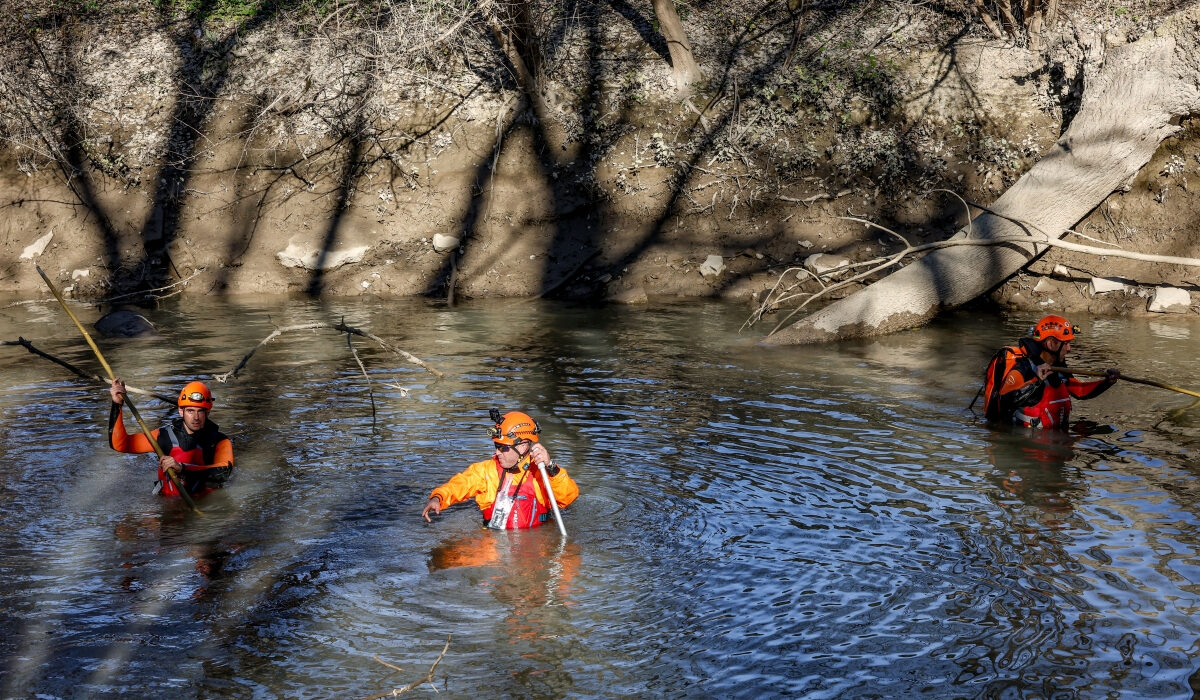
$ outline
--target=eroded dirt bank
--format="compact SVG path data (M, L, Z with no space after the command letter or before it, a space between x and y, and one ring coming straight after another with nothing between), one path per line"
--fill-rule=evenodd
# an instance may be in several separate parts
M851 219L873 220L918 244L946 237L966 219L959 198L987 205L1058 138L1078 101L1087 66L1152 27L1153 16L1065 16L1039 51L986 37L972 18L921 9L813 10L797 45L786 8L735 6L723 23L698 10L684 21L707 79L685 95L675 91L647 9L595 7L583 22L565 25L534 96L520 90L479 36L465 35L437 60L414 61L410 36L389 26L303 22L284 15L250 21L151 12L132 2L125 9L76 19L33 13L6 20L6 55L19 69L3 78L0 189L0 292L39 297L47 293L33 266L38 264L76 297L93 299L186 283L186 294L296 293L314 295L559 296L639 302L659 296L730 297L754 304L799 266L870 260L902 249L898 239ZM1194 118L1160 148L1151 164L1076 227L1078 242L1181 257L1200 257L1200 126ZM1180 288L1191 296L1176 312L1196 313L1198 268L1052 250L991 295L992 302L1024 308L1146 314L1154 287Z

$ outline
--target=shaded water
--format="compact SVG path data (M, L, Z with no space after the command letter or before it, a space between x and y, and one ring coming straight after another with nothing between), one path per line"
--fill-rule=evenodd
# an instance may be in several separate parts
M1189 697L1200 636L1200 535L1196 478L1200 410L1172 415L1184 397L1126 383L1076 408L1076 415L1115 426L1112 434L1058 441L989 432L965 412L991 350L1019 336L1033 319L957 314L923 330L840 346L770 349L737 332L746 310L715 304L599 309L524 302L474 302L451 310L423 301L310 303L278 300L232 303L203 300L152 312L163 338L102 342L111 363L131 384L171 394L187 379L226 371L276 326L346 319L420 356L447 375L441 380L362 339L353 340L370 374L375 405L343 336L327 330L288 333L259 350L236 381L215 387L214 420L235 439L238 468L230 487L204 499L199 517L151 494L153 459L115 454L104 445L107 395L18 347L4 348L0 440L0 693L4 697L369 697L420 680L450 643L434 674L439 697L1089 697ZM528 410L540 419L550 452L578 479L583 495L565 514L570 540L563 546L554 527L519 533L485 532L474 504L456 505L429 526L418 517L430 489L490 451L485 432L489 407ZM1107 366L1189 387L1200 386L1193 319L1082 320L1077 367ZM96 366L56 305L22 305L0 310L0 338L24 337L78 366ZM162 404L141 398L146 416L166 415Z

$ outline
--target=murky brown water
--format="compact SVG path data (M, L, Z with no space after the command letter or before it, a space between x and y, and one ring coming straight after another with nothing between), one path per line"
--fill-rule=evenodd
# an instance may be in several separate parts
M235 439L239 469L230 487L205 499L201 518L152 495L153 460L113 453L103 443L107 396L18 347L0 353L0 512L0 693L4 697L368 697L422 678L450 641L434 675L439 697L1188 697L1200 636L1200 577L1197 463L1200 410L1171 415L1186 400L1169 392L1123 384L1075 413L1115 427L1111 434L1056 441L989 432L965 412L990 352L1036 320L959 314L924 329L875 341L827 347L766 349L738 331L745 309L719 305L598 309L525 302L478 302L451 309L423 302L197 301L147 313L164 330L162 339L103 342L111 362L132 384L172 394L185 379L227 371L275 326L346 319L416 354L447 374L442 381L357 337L354 341L371 375L376 410L344 337L328 330L291 333L260 349L236 381L218 386L214 420ZM418 517L429 489L489 451L485 431L490 406L527 409L541 420L549 448L577 479L584 495L565 514L570 539L564 546L553 527L518 534L482 531L477 509L463 503L429 526ZM1196 322L1166 316L1156 320L1078 320L1084 328L1075 362L1196 388ZM22 337L89 370L96 366L57 305L0 308L0 338ZM160 415L162 405L142 398L145 414Z

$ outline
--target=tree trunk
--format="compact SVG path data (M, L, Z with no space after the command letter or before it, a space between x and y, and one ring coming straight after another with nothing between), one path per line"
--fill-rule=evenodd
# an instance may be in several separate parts
M1125 186L1152 157L1160 142L1177 131L1179 117L1200 113L1200 6L1194 6L1166 20L1155 33L1110 52L1096 74L1087 80L1081 107L1066 133L1041 159L990 207L999 214L1026 222L1031 229L1058 238L1115 190ZM942 311L958 307L997 286L1028 263L1037 253L1033 244L1008 244L992 246L963 246L936 251L860 291L827 306L764 340L772 344L802 344L881 335L922 325ZM971 223L975 238L986 238L1024 233L1016 223L986 212ZM955 235L966 236L965 227Z
M512 67L514 80L522 90L532 97L537 94L541 79L540 51L538 45L537 36L526 0L503 0L488 6L484 13L490 31Z
M991 16L984 4L983 0L975 0L974 7L979 17L984 24L991 32L996 39L1003 39L1005 35L999 26Z
M661 33L666 41L672 65L672 77L678 90L685 91L702 76L680 19L675 9L674 0L652 0L652 5L659 23Z

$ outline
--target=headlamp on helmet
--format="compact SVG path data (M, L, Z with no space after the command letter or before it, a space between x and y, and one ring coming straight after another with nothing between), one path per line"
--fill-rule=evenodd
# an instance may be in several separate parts
M488 429L488 433L494 443L513 446L526 442L534 443L539 441L540 427L534 419L527 414L515 411L500 416L498 411L492 409L492 419L497 423Z
M206 410L211 410L214 403L213 397L207 386L203 383L198 381L194 381L187 384L181 391L177 402L178 408L193 407L203 408Z

